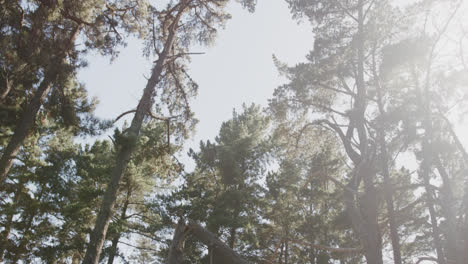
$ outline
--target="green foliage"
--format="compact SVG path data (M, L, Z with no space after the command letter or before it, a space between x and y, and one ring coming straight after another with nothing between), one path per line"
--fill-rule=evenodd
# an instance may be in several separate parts
M354 0L350 1L286 0L294 19L308 19L312 26L315 42L304 62L289 67L273 56L273 62L288 81L276 89L266 111L253 104L233 113L231 119L223 122L215 140L200 141L199 150L188 151L196 165L194 171L186 172L176 158L197 122L190 107L190 99L197 94L198 86L189 75L190 49L193 45L212 45L218 32L230 17L227 0L196 0L183 7L184 2L172 1L161 3L141 0L31 1L0 1L0 149L3 153L42 83L50 84L51 89L43 96L43 100L4 184L0 187L0 261L7 263L80 263L119 152L123 148L133 150L118 188L118 193L101 260L118 259L126 263L157 263L165 261L175 221L182 217L200 222L235 250L254 263L362 263L364 253L369 256L368 234L382 241L382 247L374 248L385 256L391 255L392 238L389 223L394 219L403 263L413 263L422 256L434 255L434 246L443 249L442 259L449 263L461 255L468 244L466 239L468 188L466 174L468 157L451 120L465 110L466 69L463 42L466 35L455 27L464 28L456 1L418 1L404 4L391 1ZM86 66L83 55L92 50L115 59L128 34L134 34L145 41L144 55L161 57L170 33L176 33L150 98L151 103L141 129L115 128L112 140L92 139L114 125L93 115L97 100L88 98L87 91L77 78L77 69ZM189 235L185 242L185 263L211 263L205 246ZM248 11L254 11L256 0L238 0ZM77 28L85 45L78 46L70 35ZM137 247L130 253L122 251L122 242ZM182 15L175 28L171 26L179 9ZM77 144L77 136L84 136L89 144ZM388 208L388 192L394 209L393 215ZM357 226L352 213L359 215L362 222ZM354 253L344 253L336 248L351 248ZM451 35L462 36L455 44ZM364 244L364 252L357 253Z

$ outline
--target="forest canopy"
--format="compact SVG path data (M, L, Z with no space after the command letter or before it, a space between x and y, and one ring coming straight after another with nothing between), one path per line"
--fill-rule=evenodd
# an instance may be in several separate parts
M231 1L255 16L257 0L176 0L158 1L136 0L0 0L0 263L95 264L102 263L241 264L409 263L468 264L468 160L465 117L468 112L468 19L468 0L281 0L293 20L307 25L314 40L302 61L287 64L274 55L271 62L285 81L269 96L267 105L245 103L221 124L215 138L200 140L198 148L187 148L199 120L192 106L198 92L204 89L191 74L191 58L204 54L196 49L215 45L231 16ZM88 65L87 56L93 54L113 61L125 52L130 39L137 39L144 58L153 63L145 74L145 83L139 90L137 102L132 108L111 119L99 118L95 112L98 102L91 94L78 73ZM186 154L193 167L179 158ZM210 78L220 78L217 72L210 72ZM290 41L288 49L295 49L296 42ZM136 69L136 65L127 65L127 72Z

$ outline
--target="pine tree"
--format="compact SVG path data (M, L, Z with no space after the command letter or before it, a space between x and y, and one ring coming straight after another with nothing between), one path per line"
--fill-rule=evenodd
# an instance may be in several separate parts
M16 1L1 1L3 14L2 25L2 32L9 32L2 37L2 52L0 56L3 71L2 78L2 91L1 100L3 116L11 125L6 133L9 137L2 149L2 155L0 159L0 182L4 182L14 161L24 141L32 131L41 108L48 99L49 93L54 93L58 95L63 108L61 113L66 125L70 125L74 123L71 105L76 104L66 91L68 83L82 63L80 56L83 52L76 49L75 42L82 31L85 35L87 50L96 49L105 54L114 55L117 44L123 43L123 39L119 31L122 27L129 32L139 30L137 20L142 10L141 5L137 0L132 6L127 6L119 1L104 4L91 1L65 1L61 2L53 1L28 1L24 3Z
M414 228L423 233L429 230L425 224L414 225L411 221L419 221L423 218L407 219L402 223L403 213L398 205L406 202L396 195L397 177L402 177L397 169L400 153L410 154L415 146L417 150L416 156L421 162L420 175L426 190L427 212L431 220L432 237L438 256L439 263L444 263L444 251L450 252L451 258L454 262L456 238L453 223L442 230L439 226L440 219L455 219L451 206L441 207L437 205L445 199L456 200L450 187L447 169L437 165L437 152L432 142L438 137L445 138L446 129L434 130L439 122L430 113L437 109L434 99L444 97L450 100L450 90L455 87L439 87L445 76L450 76L449 72L432 72L431 67L445 67L447 60L433 57L434 48L447 28L462 3L456 1L452 4L436 1L422 1L406 5L390 1L288 1L293 14L298 18L305 16L311 21L316 37L314 48L307 57L308 61L291 68L276 61L277 66L291 79L289 83L277 89L271 103L271 108L277 119L284 123L284 130L299 134L313 127L322 126L335 132L351 165L352 170L346 184L342 186L346 194L347 208L355 233L359 236L369 263L382 263L383 251L382 227L378 220L382 216L379 190L383 189L395 264L411 257L402 255L402 249L411 245L402 243L401 237L407 235L406 231ZM433 191L438 187L432 185L429 180L436 174L443 182L440 197ZM418 196L408 195L405 200L411 204L419 204ZM448 10L443 16L432 17L432 13L442 9ZM405 173L410 179L405 180L410 190L415 179ZM419 245L422 253L427 250L427 239ZM411 213L416 214L422 210L418 205ZM426 25L438 25L436 30ZM432 87L423 91L427 84ZM292 118L297 122L285 121ZM432 170L438 167L437 174Z
M333 136L327 130L319 129L306 131L299 137L282 133L281 129L277 128L275 135L280 166L278 171L268 175L266 180L267 188L265 198L269 205L263 208L263 216L271 223L266 226L265 234L268 236L261 241L271 241L270 244L262 245L263 249L270 249L264 257L268 262L276 258L278 263L329 263L333 258L353 263L359 259L361 249L350 231L351 224L344 216L342 199L343 191L341 187L335 188L329 184L329 177L340 179L344 170L342 159Z
M133 118L130 127L123 132L119 144L119 150L115 160L111 176L93 231L90 236L90 240L83 263L98 263L102 247L104 243L107 231L117 197L120 182L136 148L135 148L145 117L165 120L177 124L176 128L180 135L179 139L184 139L194 122L189 107L189 99L194 95L197 87L188 75L182 60L188 58L190 54L188 50L194 41L204 44L210 43L215 35L217 25L222 25L229 16L222 10L228 1L204 1L183 0L176 3L169 3L164 9L150 8L149 24L154 29L153 33L148 39L147 54L155 52L158 57L154 64L152 71L137 107ZM152 115L153 107L157 114L169 114L165 118Z
M185 182L181 189L169 195L161 197L163 201L162 207L169 211L161 213L169 218L168 223L172 229L171 218L179 215L191 220L205 223L208 230L218 236L232 249L254 260L258 258L257 254L259 241L258 234L260 212L264 204L262 195L263 189L260 183L265 175L265 169L270 145L266 136L269 122L267 118L263 115L259 106L254 105L248 106L244 105L242 112L233 111L233 118L222 124L218 135L213 143L209 141L200 141L200 152L190 151L190 155L196 163L195 171L185 175ZM199 245L196 238L189 237L185 244L185 258L191 262L204 263L214 255L205 255Z

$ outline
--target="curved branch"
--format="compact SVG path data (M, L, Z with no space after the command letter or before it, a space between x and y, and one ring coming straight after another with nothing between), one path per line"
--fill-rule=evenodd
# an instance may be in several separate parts
M330 122L331 121L324 119L320 119L322 120L318 120L314 121L314 123L319 124L325 123L325 124L338 134L338 135L342 141L346 152L350 159L356 164L357 164L361 161L361 157L353 148L350 141L345 135L339 126Z
M113 122L114 123L115 123L121 118L126 115L132 113L134 113L138 110L130 110L128 111L127 111L119 115Z

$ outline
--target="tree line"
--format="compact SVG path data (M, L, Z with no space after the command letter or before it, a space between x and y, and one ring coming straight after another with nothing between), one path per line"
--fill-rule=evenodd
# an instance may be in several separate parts
M291 16L299 22L311 24L314 41L304 62L289 66L273 56L272 62L288 81L275 89L267 106L245 105L223 123L215 140L200 141L199 150L190 150L188 154L195 164L193 171L187 171L177 159L197 122L190 105L199 88L189 72L192 45L211 45L229 18L228 0L175 0L158 2L141 0L0 0L0 232L0 262L9 263L263 263L267 264L380 263L468 263L468 158L463 139L463 118L466 113L468 80L465 49L468 26L464 17L468 7L465 0L286 0ZM87 66L86 53L96 52L113 60L130 35L144 41L143 55L154 62L138 104L113 120L102 120L93 114L98 101L89 97L85 85L77 78L77 71ZM240 0L246 11L255 12L255 0ZM77 144L79 138L94 138L99 135L110 137ZM115 123L126 115L131 121L120 126Z

